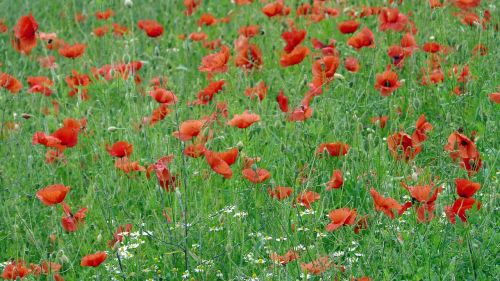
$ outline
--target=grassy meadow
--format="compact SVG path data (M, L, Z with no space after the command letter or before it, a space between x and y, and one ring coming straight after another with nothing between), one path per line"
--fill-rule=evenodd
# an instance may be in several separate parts
M498 219L500 93L499 2L486 0L320 1L223 0L41 1L2 0L0 6L0 271L3 279L44 280L496 280L500 277ZM360 23L351 34L338 27L348 19ZM359 70L346 63L348 56L359 62ZM285 56L301 47L303 52L290 59ZM255 30L240 31L241 27L256 25ZM247 111L253 117L232 118ZM362 37L364 27L373 34ZM57 191L43 189L58 184ZM282 66L285 59L292 65Z

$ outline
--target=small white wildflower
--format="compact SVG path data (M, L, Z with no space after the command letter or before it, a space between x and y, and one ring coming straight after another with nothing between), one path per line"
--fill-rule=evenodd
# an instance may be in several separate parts
M131 7L133 4L132 0L124 0L124 5L127 7Z
M331 255L334 257L340 257L344 255L344 251L338 251L336 252L335 252Z
M190 276L189 270L188 272L187 270L185 271L184 272L181 277L183 278L181 279L188 279Z

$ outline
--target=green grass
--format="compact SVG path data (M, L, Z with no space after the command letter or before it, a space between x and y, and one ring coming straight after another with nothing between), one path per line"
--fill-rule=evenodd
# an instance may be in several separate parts
M249 6L237 6L226 0L206 1L192 17L184 17L182 1L134 1L133 7L125 7L122 1L5 1L0 2L0 17L11 28L20 16L33 12L42 32L57 32L58 37L70 42L85 42L88 46L84 56L71 61L55 54L59 67L52 71L40 67L35 58L50 52L39 43L30 56L22 56L11 48L10 33L0 35L0 72L9 73L23 82L24 89L16 96L0 88L1 128L0 145L0 262L20 259L36 265L47 259L62 264L61 275L66 280L179 280L187 269L192 280L296 280L304 277L300 265L327 254L335 264L345 266L345 273L333 268L312 280L369 276L374 280L495 280L500 274L498 266L498 231L499 141L499 106L488 99L488 94L499 90L500 80L498 17L496 1L483 1L477 11L491 10L492 21L486 30L461 24L452 14L458 10L452 6L431 10L425 1L406 1L398 8L405 14L411 11L419 32L414 36L420 46L431 39L454 48L443 63L444 83L431 86L420 86L421 68L426 67L428 54L418 50L397 73L406 82L391 96L385 99L374 89L375 75L382 72L390 61L386 54L387 46L399 43L401 35L392 31L379 32L377 16L360 19L361 27L367 26L375 32L376 48L364 48L358 52L345 44L350 35L342 35L336 28L337 23L348 18L344 14L313 24L292 14L297 26L309 32L303 44L311 48L310 38L316 37L323 41L334 37L342 61L348 55L357 57L362 65L358 73L349 73L341 65L337 71L345 79L335 79L327 90L312 102L313 117L302 123L288 122L275 101L280 89L284 89L292 109L299 104L310 83L313 57L309 56L301 64L284 69L279 66L280 53L285 44L279 35L287 28L281 19L269 19L259 11L264 4L257 0ZM198 71L202 57L214 52L201 47L201 43L178 39L178 34L188 34L197 30L196 22L203 12L210 12L219 18L231 14L231 23L202 28L211 40L219 38L233 49L239 26L258 23L264 33L250 40L263 50L264 69L246 75L229 60L229 72L215 76L226 81L226 86L208 106L187 107L186 103L195 99L197 92L208 84L205 74ZM240 145L240 156L232 168L234 175L229 181L214 173L203 158L194 159L183 156L181 150L185 144L172 136L182 121L200 118L213 112L217 101L228 101L230 117L247 109L259 114L263 120L244 130L213 123L214 138L207 145L211 150L220 151ZM454 179L468 177L443 149L449 135L461 127L468 134L477 131L477 147L483 159L483 168L470 179L482 185L474 197L483 203L480 211L469 212L468 223L450 224L442 211L456 199ZM421 169L419 179L439 178L438 184L445 187L436 202L436 218L429 223L417 223L414 209L393 220L375 211L369 190L372 186L382 194L403 202L409 200L409 193L400 186L401 179L411 176L415 169ZM116 168L103 144L123 140L135 145L131 159L146 166L165 155L174 154L175 158L170 167L179 180L178 192L166 192L160 188L154 175L149 181L142 173L125 174ZM69 89L63 79L74 69L90 75L90 67L142 59L145 63L139 72L144 82L137 86L133 80L96 81L89 88L90 99L86 101L68 97ZM78 145L65 151L67 164L45 164L45 147L31 145L31 138L36 131L54 132L67 117L88 119L87 131L80 135ZM422 151L412 162L396 161L388 151L386 137L400 130L412 133L420 113L434 126ZM61 226L62 207L45 207L34 195L39 188L56 183L72 186L65 201L75 210L85 206L89 209L85 223L76 233L66 233ZM179 98L175 111L155 126L137 129L137 125L159 105L147 95L149 79L159 75L168 76L168 86ZM356 235L349 225L330 233L325 231L328 211L343 207L356 208L359 216L368 215L369 228ZM121 267L115 250L106 246L117 227L130 222L144 243L128 251L133 257L120 256ZM263 158L257 165L272 172L271 180L254 185L242 177L243 155ZM450 94L457 83L446 72L455 64L469 64L474 77L461 97ZM54 94L51 98L27 93L27 76L46 75L55 81ZM345 157L317 156L314 151L321 142L347 142L352 148ZM115 21L130 28L132 32L121 39L109 34L102 38L91 36L92 28ZM292 207L292 199L305 189L318 192L322 199L312 204L313 213L304 213L304 207ZM139 19L157 19L166 29L160 40L149 38L136 26ZM300 259L285 266L273 266L268 253L284 254L293 247L300 247ZM260 81L269 86L268 95L261 104L244 96L244 90ZM80 267L81 257L97 251L108 251L109 258L98 268ZM269 197L266 190L277 185L293 187L294 194L281 202ZM325 185L334 169L343 170L345 183L340 190L325 191ZM97 22L93 13L111 7L117 15L106 22ZM52 97L60 103L60 115L42 115L41 108L50 106ZM383 130L370 123L370 116L389 115L388 125ZM471 50L478 42L490 49L487 56L472 56ZM72 19L75 12L87 14L89 20L78 24ZM382 1L353 1L357 5L383 5ZM161 212L169 208L173 222L167 223ZM6 122L15 122L20 128L8 131ZM126 236L124 245L139 244L136 240ZM294 10L301 1L286 1ZM20 118L22 113L33 114L31 119ZM347 6L330 3L341 11ZM48 239L54 233L55 243ZM39 280L31 275L27 280ZM119 128L110 133L109 127Z

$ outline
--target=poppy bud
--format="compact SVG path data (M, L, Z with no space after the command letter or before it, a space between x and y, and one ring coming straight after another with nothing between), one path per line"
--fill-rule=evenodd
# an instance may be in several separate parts
M239 150L243 149L244 145L242 141L239 141L236 145Z
M61 263L68 263L70 261L68 257L63 253L60 258Z
M98 235L96 240L97 240L98 243L102 241L102 236L100 232L99 235Z
M108 127L107 131L108 129L108 132L113 132L117 130L117 128L113 126L109 126L111 127Z
M132 0L124 0L124 5L127 7L131 7L133 4Z

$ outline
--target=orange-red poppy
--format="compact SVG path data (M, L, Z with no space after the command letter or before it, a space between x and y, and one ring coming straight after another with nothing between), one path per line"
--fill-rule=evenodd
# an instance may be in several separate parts
M254 99L256 97L261 101L266 97L268 89L268 88L263 80L261 82L256 85L258 86L247 88L245 91L245 96L249 97L252 99Z
M37 198L45 205L50 206L58 204L62 202L65 198L70 189L69 187L62 184L53 184L55 185L50 185L43 188L37 191L36 194Z
M456 190L457 194L461 197L468 198L472 197L480 188L480 184L466 179L455 179Z
M351 72L355 73L359 71L360 66L359 61L354 57L350 56L345 58L344 65L345 69Z
M284 5L284 1L282 0L276 0L275 2L269 3L264 6L261 10L266 16L271 18L272 17L285 15L285 16L289 14L290 12L290 8Z
M107 32L108 34L109 28L107 25L103 26L94 28L92 32L95 36L99 37L103 37Z
M271 175L269 171L265 169L259 168L255 168L251 167L243 170L242 171L242 175L248 180L253 183L261 183L265 181L270 178Z
M318 146L316 153L318 154L322 154L326 150L330 155L335 157L342 156L346 155L351 147L347 144L342 142L335 142L333 143L323 143Z
M375 89L380 92L381 95L385 97L389 96L396 90L401 86L401 82L398 80L398 76L397 73L391 70L391 65L388 65L386 69L383 73L377 73L376 76Z
M202 72L206 72L210 74L219 73L225 73L228 69L227 63L228 63L230 56L230 50L228 46L222 45L219 52L212 54L206 56L202 58L202 62L198 69Z
M339 189L343 184L344 183L342 171L340 170L334 170L331 177L330 181L327 184L326 190L337 189Z
M241 114L235 114L232 119L227 122L228 125L242 129L244 129L261 120L260 116L258 114L250 113L246 110Z
M270 188L267 190L269 195L272 197L270 198L274 198L278 200L282 200L287 198L292 195L293 189L289 187L287 187L277 186L277 187L270 189Z
M10 92L10 93L15 94L19 92L22 88L22 83L13 76L9 75L10 74L0 72L0 87L4 88Z
M82 56L84 53L86 48L85 44L76 43L72 45L67 44L60 48L59 49L58 51L60 55L65 57L68 58L76 58Z
M115 12L111 9L108 8L107 10L103 11L99 11L95 12L95 16L97 20L106 20L115 15Z
M195 137L199 135L206 122L202 120L188 120L179 125L179 131L174 132L173 134L174 136L182 141L188 141Z
M299 205L303 206L308 209L310 209L312 203L320 199L320 194L317 193L313 191L309 191L309 190L303 192L297 196L296 201Z
M55 84L52 80L45 76L28 76L27 81L30 86L28 90L29 93L39 93L45 96L49 96L52 95L53 91L50 87L51 87Z
M337 229L342 226L348 225L352 225L355 223L356 217L356 209L342 208L331 211L328 215L331 221L331 223L326 226L325 229L326 231L331 232Z
M389 118L388 116L376 116L378 117L374 117L370 118L371 123L374 124L378 124L379 127L383 129L386 125Z
M280 90L279 94L276 99L276 100L278 103L279 107L282 112L286 113L289 111L289 107L288 104L289 100L287 96L284 95L284 91L282 90Z
M407 16L399 12L398 8L384 8L379 15L379 19L380 23L379 28L381 31L392 30L397 32L401 32L406 28L409 23Z
M370 193L373 199L374 203L375 210L383 212L385 214L392 219L395 217L394 212L395 210L398 214L402 210L403 206L398 202L394 199L390 197L384 197L377 192L374 188L370 188Z
M80 264L81 266L92 267L96 267L103 263L107 258L108 256L106 252L95 252L97 253L87 255L83 257Z
M310 52L309 48L302 46L296 46L291 52L283 54L280 59L280 65L283 67L287 67L292 66L298 64L300 64L304 59Z
M178 100L177 96L171 91L161 88L157 87L149 92L149 95L155 99L158 103L164 104L171 105L175 104Z
M30 274L31 273L30 269L27 268L25 262L21 260L16 261L13 261L5 266L1 276L4 279L14 280L18 280L24 278Z
M364 47L374 47L375 45L375 38L373 33L369 28L365 27L359 32L347 40L347 44L352 47L358 50Z
M293 27L290 31L286 31L281 34L281 36L286 43L286 45L283 50L287 53L289 53L293 51L295 47L299 45L305 38L307 33L306 30L298 30L294 28Z

